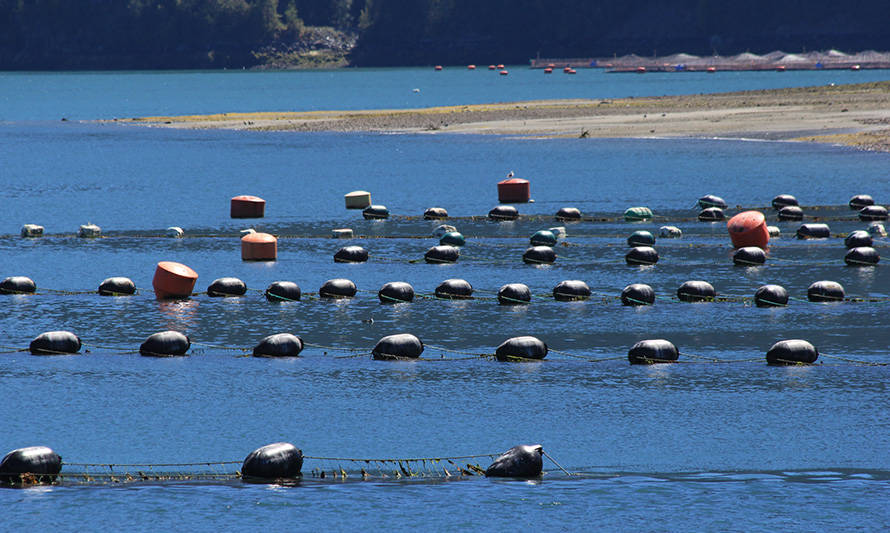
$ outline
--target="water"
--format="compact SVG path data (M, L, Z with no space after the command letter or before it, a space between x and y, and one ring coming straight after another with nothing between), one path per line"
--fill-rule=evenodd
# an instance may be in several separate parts
M381 477L360 481L361 463L306 460L301 486L283 488L223 482L169 481L1 490L5 529L42 526L68 530L102 527L220 529L287 521L303 530L322 527L390 529L577 529L593 522L601 529L658 530L878 529L887 526L888 367L855 365L824 357L822 367L770 368L761 363L768 346L782 338L808 338L824 355L887 363L886 302L815 305L802 300L811 281L833 279L852 296L890 297L886 268L847 269L840 239L804 243L791 238L798 224L779 223L784 236L772 242L766 267L733 268L724 225L697 223L693 203L704 193L720 194L732 205L765 206L776 193L793 193L810 212L826 219L835 235L865 226L843 205L852 194L871 193L880 204L890 198L886 155L795 143L666 140L531 140L470 136L192 132L56 121L60 115L75 118L231 110L331 107L418 106L412 95L389 90L433 79L448 82L421 92L425 104L457 103L471 74L496 85L506 80L477 73L407 70L308 73L3 74L0 179L6 201L0 223L0 277L25 274L36 281L42 294L0 298L2 346L21 349L43 330L68 329L81 336L89 353L72 357L34 357L21 352L0 354L2 451L39 443L54 447L68 463L239 461L259 445L286 439L313 456L405 458L499 452L518 443L538 442L577 477L567 477L549 462L541 482ZM500 364L482 359L392 364L342 356L354 353L307 346L303 358L279 361L239 357L264 335L290 330L313 344L368 351L382 335L412 331L428 344L426 358L460 357L450 352L489 353L507 337L529 333L580 359L552 353L544 364ZM594 71L550 79L559 86L542 86L538 73L512 69L509 99L554 97L667 93L752 88L775 80L804 84L821 73L607 76ZM106 276L125 275L147 290L157 260L183 261L199 272L198 291L220 276L239 276L252 290L243 298L157 302L147 293L125 299L45 291L93 291ZM760 309L741 302L688 305L669 300L687 279L708 279L723 296L750 297L762 283L780 283L796 299L785 309ZM551 215L567 204L606 221L566 224L569 237L553 267L529 267L519 260L533 231L555 225ZM387 281L405 280L424 296L447 277L465 277L484 298L469 303L419 299L410 304L381 306L374 293ZM456 265L410 264L437 242L428 235L438 223L417 219L431 205L445 206L469 241ZM350 277L362 291L352 301L269 304L259 292L274 280L294 280L309 294L331 277ZM631 367L622 359L635 341L647 338L668 338L690 357L760 360L742 363ZM534 203L520 205L523 221L496 224L479 217L496 204L495 184L509 169L532 180ZM657 230L667 219L684 229L684 239L656 242L662 260L652 269L626 266L624 238L635 229ZM168 328L186 332L196 343L189 358L154 360L130 354L149 334ZM250 225L280 235L278 262L242 263L237 230ZM365 265L333 264L332 254L346 242L328 238L334 227L352 227L373 258ZM362 188L398 216L375 223L343 209L343 193ZM266 218L251 221L228 219L228 198L252 193L267 199ZM649 283L662 299L649 309L622 308L613 297L632 282ZM509 281L527 283L535 295L530 306L503 308L487 297ZM547 294L562 279L583 279L597 295L588 302L556 303ZM666 219L636 225L615 219L630 205L648 205ZM72 236L88 220L100 225L106 238L87 242ZM26 241L17 236L22 223L44 224L48 236ZM315 468L349 470L347 480L319 479L308 474ZM307 86L297 104L267 96L292 93L294 84ZM187 230L182 241L160 237L170 224ZM479 90L479 101L499 100L488 88ZM41 89L17 92L27 80ZM349 83L362 91L336 92Z

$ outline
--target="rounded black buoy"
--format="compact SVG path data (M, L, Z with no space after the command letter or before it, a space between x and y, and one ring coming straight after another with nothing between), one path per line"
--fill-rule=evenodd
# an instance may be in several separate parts
M764 264L766 260L766 254L761 248L754 246L738 248L733 254L732 259L734 264L740 266L751 266Z
M622 305L627 306L654 305L655 301L655 293L651 286L645 284L637 283L626 286L623 290L620 297Z
M253 349L253 357L297 357L303 348L303 342L301 338L295 335L288 333L279 333L264 337Z
M426 220L433 220L446 219L448 218L448 214L446 209L439 207L432 207L425 210L423 217Z
M338 278L325 281L319 290L319 296L323 298L349 298L354 297L357 291L356 285L352 281L347 279Z
M556 301L572 301L585 300L590 299L591 291L588 285L584 282L580 280L563 280L553 288L553 296Z
M363 247L354 245L350 246L346 246L339 249L334 256L334 261L338 263L359 263L368 261L368 252Z
M295 282L287 281L275 281L265 290L265 297L271 302L276 302L299 301L301 298L301 289Z
M247 290L246 284L240 279L233 277L225 277L214 280L207 289L208 296L213 297L230 297L243 296Z
M784 207L791 206L799 206L798 200L794 196L787 194L781 194L773 197L771 204L774 209L778 211Z
M102 281L98 288L98 294L105 296L118 296L131 295L135 294L136 290L134 282L130 279L126 277L110 277Z
M576 208L572 207L564 207L559 209L554 218L558 221L575 221L580 220L582 216L580 210Z
M459 260L460 250L457 246L443 245L438 245L430 248L425 254L424 259L427 263L436 264L442 264L455 263Z
M628 251L625 257L626 263L629 265L652 265L656 264L659 258L657 252L654 248L647 246L637 246Z
M391 335L381 338L374 347L372 351L372 355L375 360L390 360L417 359L423 352L424 346L421 340L417 337L411 334L404 333L400 334Z
M49 484L55 482L57 477L61 470L62 458L50 448L45 446L34 446L16 449L6 454L0 462L0 485L20 485Z
M533 246L528 248L523 254L522 259L526 264L553 264L556 260L557 256L554 250L548 246Z
M797 339L778 341L768 351L766 355L767 364L778 366L800 364L810 364L815 363L819 355L818 350L808 341Z
M362 214L364 218L369 220L380 219L387 219L389 216L389 210L385 206L381 205L371 205L362 210Z
M849 250L845 256L844 260L847 265L852 266L872 266L877 265L880 260L880 257L877 251L871 247L857 247Z
M860 210L865 207L870 206L875 204L874 199L869 195L863 194L852 196L852 198L849 201L849 206L851 210Z
M491 209L488 214L488 217L493 220L502 221L516 220L519 216L518 210L512 206L499 205Z
M300 477L303 461L302 451L290 443L280 442L264 446L250 453L245 459L242 465L241 472L242 479L249 481L268 481L282 479L294 479Z
M630 349L628 353L628 359L631 364L651 364L676 362L679 357L679 352L675 345L669 341L662 339L652 339L636 342Z
M725 216L722 209L715 207L711 207L702 210L698 216L698 220L704 222L710 222L723 221L725 218Z
M808 288L807 292L808 300L812 302L830 302L843 301L845 297L845 292L842 285L834 281L823 280L812 283Z
M754 297L754 302L757 307L783 307L787 305L789 298L786 289L779 285L773 284L768 284L760 287L756 290Z
M884 206L874 205L870 205L862 208L859 212L859 219L863 221L878 221L887 220L888 216L888 211Z
M639 230L632 233L627 239L627 244L632 247L641 246L653 246L655 243L655 237L651 232L643 230Z
M699 207L703 209L715 207L721 209L727 209L727 203L720 197L713 195L708 194L698 199L698 203Z
M845 246L849 249L859 247L871 247L873 244L873 240L870 234L864 230L856 230L847 235L844 241Z
M535 337L531 336L521 336L508 339L498 346L495 353L498 361L514 361L526 359L541 360L545 358L548 352L547 344Z
M412 286L405 282L387 282L378 292L379 301L384 304L412 302L415 294Z
M803 219L804 215L803 210L799 207L795 205L790 206L785 206L779 209L777 216L779 221L799 221Z
M798 239L817 239L830 237L830 229L827 224L819 223L811 223L807 224L802 224L797 230L796 235Z
M536 478L542 476L543 466L543 450L541 445L518 445L508 450L497 458L485 471L485 477L532 478Z
M524 284L518 283L512 283L501 286L497 294L498 302L502 305L518 305L530 303L531 295L529 287Z
M28 294L36 292L36 284L30 278L23 276L14 276L3 279L0 283L0 294Z
M67 331L51 331L42 333L32 340L29 346L29 350L32 355L53 355L74 354L78 353L82 345L81 341L78 336L71 332Z
M691 302L713 301L716 297L716 292L713 286L709 282L698 280L685 281L678 289L677 294L679 301Z
M188 336L176 331L169 330L155 333L148 337L146 341L141 344L139 352L141 356L158 357L185 356L190 346L190 340Z
M443 299L468 299L472 298L473 288L470 283L462 279L446 279L435 288L435 297Z

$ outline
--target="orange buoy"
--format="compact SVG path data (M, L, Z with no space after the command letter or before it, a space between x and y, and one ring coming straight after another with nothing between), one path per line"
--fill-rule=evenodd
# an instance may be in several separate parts
M709 73L715 73L716 71L716 67L710 66L712 67L707 67L706 71Z
M277 259L277 238L272 235L265 233L258 232L249 234L241 238L241 246L242 260L249 261L273 261Z
M546 67L551 69L556 67L557 66L553 63L549 63Z
M509 74L510 73L506 70L501 70L499 73L500 75L505 76Z
M162 261L157 264L156 271L153 278L152 285L157 298L159 299L174 298L185 298L191 295L198 277L197 273L189 267L180 263L169 261Z
M231 218L260 218L264 217L265 201L261 198L255 196L245 195L236 196L231 199L231 205L230 214Z
M571 74L569 75L575 74L578 72L574 69L570 69L566 71L566 74Z
M443 67L441 65L437 65L433 68L437 71L439 71L443 70Z
M752 246L761 248L765 248L769 241L769 233L764 215L757 211L745 211L734 216L727 222L727 227L732 243L735 248L740 248Z
M776 67L776 71L779 72L785 72L786 70L786 66L782 65L780 65Z
M859 64L855 64L850 67L850 70L857 71L858 71L862 68L861 67Z
M496 66L492 64L493 65L489 65L488 68L490 70L495 70L496 68Z
M530 197L530 186L529 181L518 178L511 178L498 182L497 186L499 203L524 203L529 201Z
M638 66L636 69L636 72L642 74L646 73L646 67L642 66Z
M477 65L471 64L467 66L468 71L469 70L475 70Z
M565 66L563 69L563 71L564 73L568 73L571 68L570 66Z
M550 67L548 67L544 69L544 73L547 74L551 74L553 71L554 70Z
M497 67L499 69L503 69L506 67L502 64L498 64Z

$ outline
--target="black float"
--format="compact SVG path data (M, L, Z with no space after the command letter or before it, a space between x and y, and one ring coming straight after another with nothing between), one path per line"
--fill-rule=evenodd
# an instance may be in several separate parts
M372 205L363 209L362 214L364 218L369 220L382 219L387 219L389 216L389 210L385 206L381 205Z
M802 224L797 230L796 235L798 239L818 239L830 237L830 229L828 225L823 223L810 223L806 224Z
M425 348L422 342L418 337L411 334L404 333L400 334L391 335L381 338L374 347L372 351L372 355L375 360L394 360L415 359L419 358Z
M523 254L522 259L526 264L531 264L535 265L542 264L553 264L556 260L557 256L554 250L548 246L533 246L528 248Z
M564 207L559 209L554 218L558 221L576 221L581 219L581 213L579 209L572 207Z
M430 248L425 254L424 257L425 262L432 264L448 264L455 263L458 261L460 254L460 250L457 246L443 245L439 245Z
M470 283L462 279L446 279L435 288L435 297L443 299L472 299L473 289Z
M715 207L709 207L701 211L698 216L698 220L704 222L712 222L723 221L725 217L723 210L719 208Z
M843 286L835 281L824 280L812 283L808 288L807 292L808 300L812 302L832 302L843 301L845 297L845 292Z
M512 206L499 205L491 209L488 214L488 217L493 220L500 221L505 221L516 220L519 216L518 210Z
M135 294L136 290L134 282L130 279L126 277L110 277L102 281L98 288L98 294L104 296L123 296Z
M265 290L265 297L271 302L276 302L299 301L301 298L301 288L295 282L287 281L275 281Z
M794 196L787 194L781 194L773 197L771 204L774 209L778 211L787 206L799 206L798 200Z
M425 210L423 217L426 220L448 219L448 214L446 209L439 207L432 207Z
M499 477L522 478L527 479L540 477L543 470L543 450L541 445L519 445L510 449L498 457L485 471L485 477Z
M647 246L637 246L628 251L625 257L626 263L629 265L640 265L647 266L657 264L659 257L657 252L654 248Z
M578 280L563 280L553 288L553 296L556 301L569 301L586 300L590 298L591 292L590 288L584 281Z
M225 277L214 280L207 289L208 296L213 297L234 297L243 296L247 290L246 284L240 279L233 277Z
M691 280L683 283L678 289L677 294L678 299L685 302L694 302L713 301L716 297L716 292L713 286L709 282L698 280Z
M398 281L386 283L378 292L378 296L381 303L386 304L403 303L412 302L415 294L412 286L405 282Z
M880 257L877 251L871 247L857 247L849 250L845 256L844 261L849 266L872 266L877 265L880 260Z
M497 294L498 303L501 305L520 305L529 303L531 299L531 293L529 287L524 284L518 283L512 283L501 286Z
M341 298L349 298L354 297L357 291L356 285L351 280L340 278L326 280L319 290L319 296L322 298L332 298L336 299Z
M721 209L727 209L727 203L720 197L713 195L708 194L698 199L698 203L699 207L703 209L715 207Z
M860 195L856 195L851 198L848 205L853 210L860 210L865 207L870 206L875 204L874 200L871 195L861 194Z
M795 205L790 206L785 206L779 209L777 216L779 221L798 221L803 220L804 214L801 208Z
M14 450L6 454L0 462L0 485L23 486L38 484L50 484L56 481L57 477L61 470L62 458L50 448L45 446L33 446Z
M622 305L627 306L653 305L655 302L655 293L651 286L645 284L637 283L626 286L622 291L620 297Z
M14 276L3 279L0 283L0 294L27 294L36 292L36 284L30 278L23 276Z
M871 247L873 244L872 236L866 231L862 230L856 230L847 235L844 241L846 248L850 249L860 247Z
M272 482L276 480L291 480L301 477L301 472L303 461L302 451L290 443L280 442L264 446L250 453L245 459L242 465L241 472L242 480L254 482Z
M81 341L78 336L71 332L67 331L51 331L42 333L32 340L29 346L29 350L32 355L61 355L74 354L78 353L82 345Z
M277 357L297 357L303 348L303 342L301 338L295 335L288 333L279 333L264 337L254 348L252 353L254 357L264 357L268 358Z
M738 248L733 254L732 259L734 264L740 266L755 266L764 264L766 260L766 254L761 248L754 246Z
M754 302L757 307L783 307L787 305L789 298L788 294L785 288L779 285L773 284L769 284L759 287L756 291L754 297Z
M639 230L632 233L627 239L627 243L629 247L644 246L653 246L655 243L655 238L651 232L643 230Z
M148 337L146 341L141 344L140 349L140 355L150 357L162 357L185 356L190 346L190 340L188 336L176 331L169 330L156 333Z
M859 212L859 219L863 221L880 221L887 220L888 216L888 212L885 207L876 205L870 205L862 208Z
M778 366L800 364L810 364L815 363L819 355L818 350L808 341L797 339L778 341L767 351L766 358L768 364Z
M356 263L367 262L369 256L367 251L362 246L351 245L353 246L346 246L339 249L334 256L334 261L338 263Z
M535 337L531 336L521 336L508 339L498 346L495 353L498 361L541 360L545 358L548 352L547 344Z
M674 344L664 339L651 339L638 342L631 347L628 353L628 359L631 364L646 364L669 363L675 362L679 359L679 354L678 350Z

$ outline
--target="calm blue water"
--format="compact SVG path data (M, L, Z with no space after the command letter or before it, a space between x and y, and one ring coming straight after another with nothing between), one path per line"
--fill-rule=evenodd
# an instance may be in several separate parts
M766 350L780 338L808 338L826 355L871 362L890 362L886 302L815 304L804 301L808 284L826 278L842 283L850 296L890 297L888 268L845 268L841 238L806 243L792 239L797 223L777 223L784 235L772 242L766 267L733 268L724 224L699 224L693 204L704 193L718 194L734 206L765 206L776 193L792 193L837 234L865 227L843 204L856 193L871 193L879 203L890 200L889 155L793 143L662 140L520 140L497 137L193 132L57 121L62 115L73 119L236 110L387 107L537 98L699 92L875 78L886 73L719 73L715 75L609 76L593 71L553 78L514 68L507 79L462 71L393 70L296 73L178 73L0 74L0 180L6 201L0 223L0 277L25 274L36 281L40 295L0 297L0 391L0 452L38 443L54 447L68 463L149 463L238 461L262 444L286 439L314 457L394 458L497 453L515 444L538 442L577 477L568 477L547 461L540 482L385 478L360 481L361 463L307 459L303 469L348 470L346 481L308 477L296 488L176 481L0 490L4 529L47 527L61 530L119 528L259 529L268 523L287 523L298 529L542 529L669 530L886 529L890 433L887 392L890 367L857 365L823 356L821 367L771 368L762 363ZM186 262L198 272L197 292L221 276L239 276L252 290L243 298L157 302L149 292L124 299L46 291L93 291L104 278L123 274L146 290L159 260ZM425 340L429 359L490 352L510 335L535 334L556 350L544 364L502 364L480 359L387 363L344 357L372 347L381 336L406 331ZM691 305L670 300L681 282L708 279L722 296L750 297L762 283L780 283L796 298L787 309L760 309L740 301ZM520 262L529 234L556 224L551 215L568 204L604 221L571 223L556 265L536 268ZM353 279L361 291L352 301L269 304L258 292L277 279L295 280L307 294L334 276ZM414 263L435 241L429 234L438 223L418 220L425 207L445 206L469 241L456 265ZM387 281L406 280L423 296L452 276L468 279L484 298L464 303L419 298L411 304L381 306L374 293ZM751 362L630 367L623 358L634 341L669 338L687 355ZM500 225L478 217L497 204L495 183L510 170L531 180L534 203L518 206L525 219ZM650 269L624 265L625 237L637 228L655 231L668 220L685 231L680 240L658 239L659 263ZM307 347L300 359L274 361L239 356L266 335L287 330L312 343L341 349ZM149 334L168 328L186 332L196 344L188 358L156 360L130 354ZM89 354L42 358L14 352L44 330L74 330ZM248 226L280 235L278 262L242 263L237 231ZM373 258L363 265L334 264L332 255L345 242L328 238L334 227L352 227ZM375 223L343 208L343 193L364 188L397 216ZM651 284L662 298L650 309L622 308L613 297L634 281ZM267 199L266 218L250 221L228 219L229 197L251 193ZM598 297L586 302L558 303L547 295L563 279L584 279ZM490 299L499 285L525 282L535 295L530 306L503 308ZM663 219L630 225L617 218L631 205L648 205ZM88 220L102 226L105 239L86 241L72 236ZM24 222L45 225L47 237L26 241L17 236ZM185 240L160 237L170 224L185 228Z

